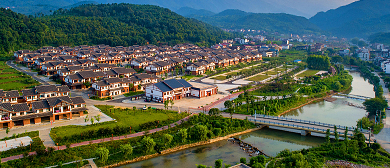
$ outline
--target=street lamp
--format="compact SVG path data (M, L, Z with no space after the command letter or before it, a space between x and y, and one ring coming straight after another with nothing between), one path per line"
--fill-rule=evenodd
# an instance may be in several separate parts
M369 146L370 148L371 140L370 142L371 133L371 129L372 128L368 127L369 131Z

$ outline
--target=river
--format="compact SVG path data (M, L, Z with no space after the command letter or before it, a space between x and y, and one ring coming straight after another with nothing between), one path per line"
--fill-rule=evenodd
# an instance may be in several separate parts
M241 157L246 157L249 163L249 156L236 145L224 140L208 145L188 149L139 162L121 166L121 168L141 168L145 167L156 168L169 168L196 167L196 164L201 164L209 166L214 166L215 159L223 159L224 163L233 165L238 162ZM284 117L297 118L306 120L310 120L348 126L356 126L356 121L366 115L365 110L349 106L344 103L346 101L356 104L360 104L364 101L337 97L337 100L333 102L321 101L307 105L303 107L285 114ZM298 150L311 147L316 146L324 142L323 138L311 136L302 136L299 134L265 128L261 130L237 136L245 142L249 143L260 149L265 153L271 156L274 156L283 149ZM353 76L352 89L347 93L352 94L373 97L375 96L372 85L365 80L356 72L349 73Z

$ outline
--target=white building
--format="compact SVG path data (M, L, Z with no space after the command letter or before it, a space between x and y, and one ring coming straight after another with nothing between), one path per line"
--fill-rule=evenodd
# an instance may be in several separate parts
M358 51L358 56L361 60L365 61L369 61L370 59L370 51L367 49L362 49Z

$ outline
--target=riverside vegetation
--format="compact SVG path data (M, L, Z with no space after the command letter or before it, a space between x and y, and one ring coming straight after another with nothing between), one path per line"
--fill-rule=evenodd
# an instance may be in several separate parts
M346 139L342 141L336 139L333 141L329 141L329 134L326 135L327 142L320 145L320 146L307 149L303 149L299 151L291 151L287 149L282 151L275 157L266 158L262 155L250 158L249 162L247 162L246 158L240 158L240 162L248 165L254 168L262 168L266 167L275 168L291 168L312 167L316 168L329 167L343 167L346 165L337 165L335 166L327 165L327 161L342 160L346 160L350 163L358 165L365 165L375 167L388 167L390 163L390 154L385 151L379 144L375 143L368 146L365 142L364 135L356 131L352 139ZM222 160L217 160L215 163L215 168L222 168ZM204 165L197 165L197 168L208 168Z
M195 143L230 134L243 131L255 127L255 125L247 120L243 120L224 118L216 113L212 115L206 115L202 114L191 116L188 121L183 121L180 125L157 132L137 137L126 139L82 146L56 151L50 149L46 151L37 151L37 155L27 156L21 159L9 161L1 164L1 167L44 167L54 165L61 165L67 162L89 158L98 157L95 162L99 167L101 166L113 164L143 156L157 153L163 150L187 144ZM78 166L82 165L81 161L79 164Z
M289 85L293 86L298 84L291 83L283 84L284 83L269 84L279 86L281 95L279 94L277 98L269 97L263 96L263 101L259 101L262 99L253 95L260 93L263 95L273 95L273 89L268 89L268 85L252 92L245 91L244 93L239 95L237 99L236 99L231 102L225 103L226 112L240 114L244 114L251 115L255 113L256 109L258 113L262 113L265 107L267 115L278 115L289 109L296 107L307 102L310 98L314 98L323 97L327 95L330 90L339 91L348 89L351 85L352 80L352 76L346 71L341 71L339 74L331 76L329 75L321 76L307 77L303 80L304 82L312 85L302 86L298 92L298 94L295 93L289 94L294 90L284 85ZM303 97L303 95L309 95L309 97ZM283 98L278 98L280 96Z

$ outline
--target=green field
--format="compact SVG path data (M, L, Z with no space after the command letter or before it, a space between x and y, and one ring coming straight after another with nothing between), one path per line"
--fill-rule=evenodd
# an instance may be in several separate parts
M178 113L174 111L158 110L146 110L138 109L134 111L133 109L125 109L115 108L112 106L96 105L103 113L116 120L108 122L98 123L94 118L95 125L80 126L72 125L52 128L50 135L53 140L57 143L62 144L80 142L87 139L75 138L78 136L83 135L81 134L87 135L88 131L97 131L102 128L110 128L113 130L116 130L114 128L118 126L121 127L127 127L127 131L131 126L133 133L136 131L141 131L140 124L142 124L158 120L160 124L168 123L172 123L181 119L187 116L187 113ZM110 132L106 137L112 137ZM113 131L112 135L113 134L118 136L115 131ZM103 138L104 137L90 138L93 139ZM86 121L90 124L92 122Z
M269 70L271 71L264 72L264 74L271 75L277 75L278 73L273 70Z
M1 61L0 64L0 89L7 90L21 90L26 88L30 88L34 86L39 85L40 84L29 76L18 71L10 67L3 61Z
M302 73L296 76L299 77L303 77L312 76L319 72L319 70L307 70Z
M261 81L270 77L271 76L265 75L259 75L252 77L247 80L254 81Z
M219 75L221 76L217 76L210 79L222 80L226 80L226 77L228 76L223 75Z
M237 76L238 74L238 72L229 72L231 73L227 73L226 75Z

